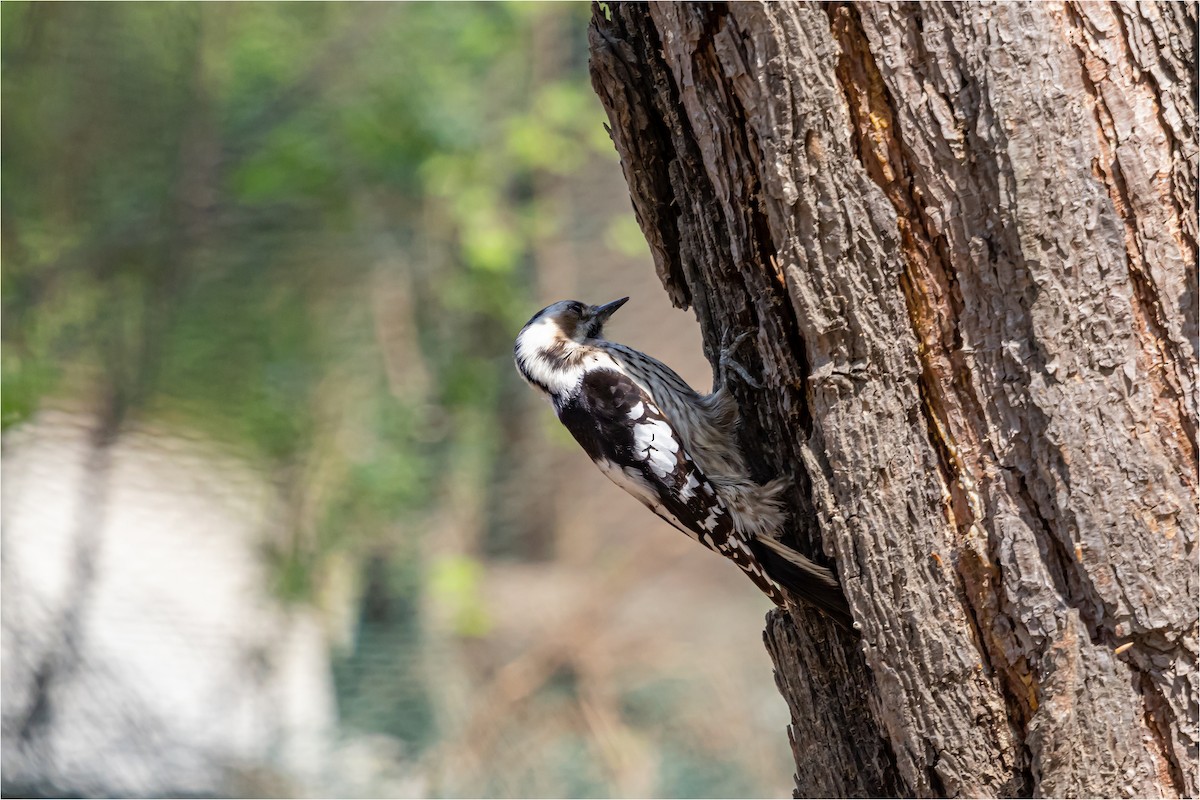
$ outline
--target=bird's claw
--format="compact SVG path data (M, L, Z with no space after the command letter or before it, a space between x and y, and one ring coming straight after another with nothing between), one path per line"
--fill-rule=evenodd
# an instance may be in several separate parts
M730 370L737 374L744 383L755 389L762 389L763 385L752 377L745 368L732 356L751 334L749 330L743 332L729 341L729 330L722 335L722 343L719 356L719 377L721 385L727 385Z

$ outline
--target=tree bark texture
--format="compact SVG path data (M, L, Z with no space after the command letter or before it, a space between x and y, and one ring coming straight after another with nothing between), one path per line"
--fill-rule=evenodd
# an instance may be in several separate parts
M1197 788L1196 352L1196 6L1192 4L597 4L591 29L592 73L660 279L677 306L694 306L711 353L727 330L757 332L741 357L765 388L734 385L758 476L794 475L795 545L834 564L860 631L845 635L808 609L769 616L765 638L791 712L797 796L1195 796Z

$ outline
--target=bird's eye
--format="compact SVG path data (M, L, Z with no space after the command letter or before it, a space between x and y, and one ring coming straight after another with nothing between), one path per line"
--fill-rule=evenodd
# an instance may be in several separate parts
M585 308L582 303L576 302L572 302L569 307L571 311L577 314L581 315L585 312Z

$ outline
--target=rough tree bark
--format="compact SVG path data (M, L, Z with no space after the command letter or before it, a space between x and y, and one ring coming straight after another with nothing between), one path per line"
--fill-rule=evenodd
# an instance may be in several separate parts
M762 377L763 391L735 385L746 419L744 435L762 476L793 474L796 544L834 565L861 631L843 635L814 612L771 613L765 636L791 713L797 795L1195 796L1197 788L1196 352L1196 6L1192 4L745 4L597 4L591 29L593 83L607 111L632 199L664 286L677 306L694 306L711 353L726 328L758 332L747 366Z

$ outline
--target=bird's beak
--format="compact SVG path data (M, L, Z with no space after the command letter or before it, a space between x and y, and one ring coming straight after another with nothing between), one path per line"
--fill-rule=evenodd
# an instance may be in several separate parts
M628 301L630 297L625 297L600 306L593 307L591 314L592 320L601 324L608 319L611 315Z

